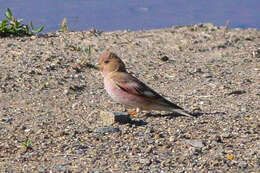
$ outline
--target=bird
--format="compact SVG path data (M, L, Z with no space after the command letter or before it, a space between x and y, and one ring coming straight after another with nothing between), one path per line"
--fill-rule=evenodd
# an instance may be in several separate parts
M132 75L128 72L127 72L125 64L118 55L113 52L109 51L104 51L101 55L99 60L97 66L103 77L104 81L104 87L107 92L114 101L129 107L136 108L129 114L133 115L138 113L142 111L150 111L154 110L171 112L179 114L186 116L192 116L192 115L174 103L166 99L148 86Z

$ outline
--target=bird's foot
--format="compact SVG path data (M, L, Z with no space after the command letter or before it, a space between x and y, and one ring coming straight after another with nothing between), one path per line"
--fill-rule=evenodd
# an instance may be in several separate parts
M129 116L133 116L137 114L138 112L135 110L130 110L127 112L131 115Z
M131 115L129 116L133 116L137 114L141 111L141 109L137 107L135 110L130 110L127 112Z

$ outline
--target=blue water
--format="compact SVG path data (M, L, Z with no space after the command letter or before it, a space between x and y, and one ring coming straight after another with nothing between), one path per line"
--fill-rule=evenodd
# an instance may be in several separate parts
M121 30L129 29L132 30L153 29L169 27L179 25L185 25L209 22L219 26L225 24L228 19L230 22L230 27L249 28L256 28L260 29L260 0L219 0L215 1L205 0L125 0L46 0L42 1L32 0L0 0L0 20L3 20L6 8L10 8L16 18L24 18L24 23L27 24L31 21L37 26L41 25L45 26L44 33L61 29L59 25L61 23L63 18L67 18L68 26L70 30L78 31L93 28L106 31Z

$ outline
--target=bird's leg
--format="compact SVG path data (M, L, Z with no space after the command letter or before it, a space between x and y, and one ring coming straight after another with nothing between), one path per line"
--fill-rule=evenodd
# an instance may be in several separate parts
M133 110L129 110L128 113L133 116L134 115L138 114L140 112L140 108L137 108Z
M132 116L137 114L137 112L134 108L134 110L129 110L128 113Z

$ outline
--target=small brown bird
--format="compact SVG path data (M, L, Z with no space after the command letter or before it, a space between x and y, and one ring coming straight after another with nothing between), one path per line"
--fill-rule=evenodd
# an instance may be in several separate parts
M130 74L126 70L124 62L113 52L104 52L101 57L98 63L99 68L104 78L104 86L106 90L113 100L119 103L126 105L126 106L136 108L136 112L132 112L133 114L142 110L146 110L151 111L149 110L169 111L177 113L183 115L188 116L192 116L187 112L180 107L164 98L146 85Z

